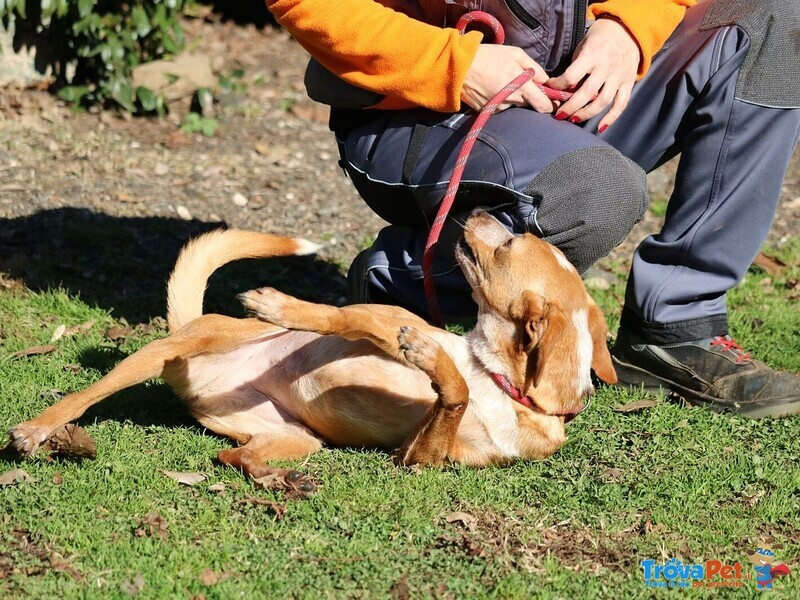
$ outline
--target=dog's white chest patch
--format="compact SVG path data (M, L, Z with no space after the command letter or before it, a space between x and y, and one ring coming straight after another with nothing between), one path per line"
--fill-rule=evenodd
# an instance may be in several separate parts
M505 457L515 458L520 456L517 417L512 403L508 402L502 391L498 389L494 382L484 379L479 385L471 388L471 399L469 408L484 427L487 435L500 454Z

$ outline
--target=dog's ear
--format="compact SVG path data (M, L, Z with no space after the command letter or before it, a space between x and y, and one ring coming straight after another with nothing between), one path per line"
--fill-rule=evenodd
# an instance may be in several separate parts
M613 384L617 383L617 377L607 345L607 326L603 315L600 309L593 300L589 297L589 328L593 346L592 361L592 368L600 379L608 384Z
M525 304L527 308L525 327L525 336L528 340L529 367L532 371L532 382L535 387L539 386L548 364L559 365L564 365L565 358L557 354L564 349L559 342L565 334L570 325L565 314L557 305L547 302L543 297L531 292L525 292ZM560 377L553 377L553 366L550 365L549 381L551 386L558 385L556 380L560 380ZM564 377L565 381L570 378Z
M542 296L531 291L527 290L523 292L522 305L523 334L522 339L522 349L526 354L530 354L538 346L548 327L548 315L550 308L548 304Z

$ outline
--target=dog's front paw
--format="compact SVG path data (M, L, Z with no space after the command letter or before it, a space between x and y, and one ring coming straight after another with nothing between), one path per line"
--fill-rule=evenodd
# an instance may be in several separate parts
M405 359L410 363L426 373L430 373L435 370L436 358L440 347L436 342L429 337L419 332L416 328L408 326L404 326L400 328L398 335L398 341L399 347Z
M28 456L34 453L48 437L51 431L50 427L45 427L38 425L31 421L27 421L10 428L9 433L10 444L21 456Z
M447 462L447 450L439 448L418 448L415 440L411 444L407 444L397 450L392 457L393 463L398 466L408 467L420 469L429 466L439 468L443 467Z
M264 287L240 294L239 298L248 313L260 320L275 324L279 326L283 326L284 312L283 308L290 297L274 288Z

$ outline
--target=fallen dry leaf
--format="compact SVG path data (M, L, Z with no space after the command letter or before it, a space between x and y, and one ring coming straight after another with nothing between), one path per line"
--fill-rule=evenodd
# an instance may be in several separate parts
M212 568L206 568L201 572L200 577L200 581L204 586L209 587L214 585L220 581L230 577L230 573L224 571L220 573L215 572Z
M252 497L248 497L239 501L239 503L265 507L278 519L282 519L286 512L286 506L282 504L266 499Z
M42 446L45 451L56 455L63 458L84 459L95 459L97 454L96 445L85 429L74 423L69 423L53 431Z
M117 201L125 203L130 203L137 202L141 199L139 197L135 196L129 192L124 190L120 190L122 191L117 192L116 197Z
M145 584L144 578L139 574L137 574L132 581L124 581L121 585L121 591L126 594L133 596L136 596L144 590Z
M186 207L182 205L178 205L176 208L176 212L179 218L183 220L189 221L193 218L190 211Z
M13 354L14 357L18 358L37 355L46 354L54 351L58 348L52 345L37 345L19 351Z
M225 484L223 482L219 482L214 484L213 484L208 487L208 490L216 493L223 492L226 488Z
M64 335L71 336L79 333L83 333L90 330L97 321L93 319L80 324L69 327L65 329Z
M50 342L51 344L57 341L65 334L66 330L66 325L60 324L56 329L51 337Z
M157 537L163 540L168 539L168 524L165 518L154 512L148 512L137 524L134 534L137 537Z
M121 325L117 326L112 326L111 328L107 329L105 334L107 338L113 341L123 341L127 339L133 332L133 328L129 325Z
M627 413L636 412L644 409L651 408L659 404L658 400L648 399L643 399L628 403L624 405L618 405L614 407L615 412Z
M653 524L649 518L645 520L643 527L645 533L662 533L666 530L666 526L662 523L657 524Z
M0 475L0 486L15 485L22 482L29 483L35 483L38 481L22 469L13 469Z
M390 588L390 596L392 600L408 600L410 597L410 591L408 583L408 578L407 574L404 574L398 581L394 582Z
M757 490L753 495L743 494L741 499L751 508L755 506L766 494L765 490Z
M188 145L192 142L187 135L183 132L179 130L175 130L167 135L164 142L165 147L169 149L173 149L183 147Z
M253 481L257 487L268 490L281 490L286 492L288 498L304 498L308 497L316 492L316 485L309 479L301 473L292 470L274 473L258 478L253 478Z
M610 468L605 470L602 474L603 478L609 479L613 481L619 481L622 477L622 471L617 468Z
M768 274L772 276L778 276L782 274L787 265L780 259L774 256L768 255L762 252L759 252L752 264L760 268Z
M205 480L207 478L204 474L197 472L184 472L162 471L166 476L176 481L180 484L188 486L193 486Z
M461 524L470 531L475 531L477 527L477 518L468 513L462 512L454 512L444 518L448 524L457 522Z

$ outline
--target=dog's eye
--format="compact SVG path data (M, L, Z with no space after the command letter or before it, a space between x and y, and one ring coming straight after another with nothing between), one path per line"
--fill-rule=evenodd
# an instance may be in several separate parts
M511 237L506 241L494 249L494 255L497 256L501 252L505 252L509 250L515 238Z
M508 250L511 246L515 239L513 236L508 238L505 242L495 248L495 252L502 250Z

